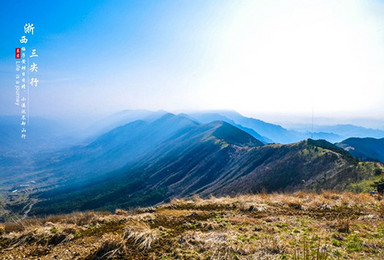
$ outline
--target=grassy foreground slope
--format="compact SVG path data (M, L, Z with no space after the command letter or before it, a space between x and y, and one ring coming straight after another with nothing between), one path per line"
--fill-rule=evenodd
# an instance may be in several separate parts
M28 219L20 222L0 224L0 251L1 259L384 259L384 204L380 197L375 197L365 194L323 192L321 194L298 192L291 194L277 194L243 195L232 198L228 197L203 199L197 197L192 200L177 200L156 207L144 208L129 212L118 210L113 214L97 212L77 213L49 217L42 219Z

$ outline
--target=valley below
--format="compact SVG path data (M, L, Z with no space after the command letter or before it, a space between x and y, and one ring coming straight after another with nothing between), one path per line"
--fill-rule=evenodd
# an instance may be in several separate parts
M303 134L258 120L231 113L223 115L210 113L186 115L158 112L139 119L129 114L129 121L124 113L116 116L97 133L73 144L77 137L71 137L65 146L65 136L56 150L43 145L39 147L33 142L21 152L19 147L12 148L12 139L6 140L0 150L0 259L341 259L382 259L384 250L384 214L383 197L374 190L384 183L384 166L382 160L382 139L353 137L335 144L323 139L312 139ZM380 130L375 131L348 126L349 130L380 134ZM321 136L336 136L322 133Z

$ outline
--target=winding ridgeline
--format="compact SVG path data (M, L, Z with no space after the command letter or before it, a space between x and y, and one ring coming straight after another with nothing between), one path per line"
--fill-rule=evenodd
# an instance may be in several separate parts
M98 137L87 145L74 147L40 158L40 170L36 180L46 184L30 196L39 201L34 205L29 214L39 216L88 210L114 210L118 208L126 209L144 206L150 206L176 198L184 198L198 195L203 197L220 196L267 192L279 192L337 190L365 191L371 187L360 185L376 178L378 168L383 167L377 162L361 162L343 149L323 140L305 140L290 144L265 144L239 128L224 121L214 121L206 124L202 124L181 115L166 114L151 122L138 120L116 128Z

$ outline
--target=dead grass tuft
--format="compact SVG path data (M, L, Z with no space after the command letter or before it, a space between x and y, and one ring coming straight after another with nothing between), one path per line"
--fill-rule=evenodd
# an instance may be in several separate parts
M127 240L127 243L130 243L136 246L142 250L150 249L153 243L154 243L159 239L160 235L159 231L155 229L151 229L149 225L143 222L134 221L130 221L127 225L125 229L123 237Z
M86 259L90 260L97 259L113 259L118 252L124 250L124 240L120 237L122 236L111 234L105 234L102 238L102 242L101 244L96 251L90 254Z
M125 215L123 216L128 215L128 211L120 209L116 209L115 212L116 215Z
M22 222L8 222L4 224L4 233L19 232L21 232L25 230L25 227Z

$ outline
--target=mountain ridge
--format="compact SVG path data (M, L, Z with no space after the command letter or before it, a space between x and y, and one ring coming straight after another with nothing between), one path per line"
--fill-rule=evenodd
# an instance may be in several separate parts
M379 161L384 163L384 138L379 139L373 138L349 138L345 140L336 145L344 149L356 157L362 160L369 161Z
M33 185L37 191L31 194L31 199L40 201L32 209L29 214L39 215L68 212L75 210L112 210L118 207L127 208L150 205L167 201L177 197L181 198L195 195L208 196L213 195L217 196L236 195L245 193L274 192L287 192L301 190L319 191L323 189L367 191L368 185L360 186L359 181L373 182L374 171L382 166L375 163L361 163L346 151L324 140L306 140L289 144L265 144L246 131L226 121L214 121L204 124L185 116L166 113L152 120L137 120L117 127L97 137L91 142L53 153L41 154L34 162L36 167L25 175L29 181L33 180L37 185ZM12 206L15 210L23 208L27 205L13 203ZM9 188L9 193L19 187Z

